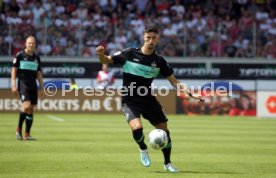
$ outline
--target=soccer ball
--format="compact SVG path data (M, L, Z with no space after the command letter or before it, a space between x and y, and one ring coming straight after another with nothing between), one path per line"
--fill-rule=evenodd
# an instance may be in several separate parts
M164 148L167 144L168 142L168 138L167 134L164 130L160 129L156 129L152 130L149 134L148 141L149 139L149 144L150 144L152 148L156 149L156 150Z

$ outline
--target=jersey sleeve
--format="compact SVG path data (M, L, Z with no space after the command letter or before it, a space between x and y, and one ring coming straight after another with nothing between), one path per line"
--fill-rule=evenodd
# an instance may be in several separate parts
M160 74L165 77L168 77L174 73L173 68L168 64L166 60L162 57L161 59L160 70Z
M17 53L14 58L12 64L13 67L19 68L20 58L20 53Z
M118 64L123 65L130 56L131 52L131 48L127 48L121 51L119 51L115 53L111 56L112 59L114 64Z

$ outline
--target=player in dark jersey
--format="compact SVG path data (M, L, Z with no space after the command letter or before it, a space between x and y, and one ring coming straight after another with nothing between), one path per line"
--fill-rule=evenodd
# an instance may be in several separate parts
M25 42L26 47L24 50L17 53L13 61L13 65L11 75L11 91L15 94L19 93L20 98L22 102L22 108L20 113L18 126L16 132L16 137L19 141L23 139L22 134L22 127L25 120L26 128L24 138L26 140L35 140L31 137L30 132L32 126L33 120L33 114L34 108L37 103L38 93L36 81L37 78L42 89L43 87L44 89L40 58L34 51L36 47L36 42L34 36L30 36L26 38L26 44ZM16 78L18 78L17 86L16 83Z
M138 48L130 48L117 52L111 56L104 55L105 51L104 46L97 46L96 51L100 62L104 64L109 63L119 64L122 65L123 71L123 86L129 89L127 93L122 93L122 106L129 125L132 130L133 136L140 149L140 155L142 164L147 167L151 164L147 149L147 146L144 142L143 126L140 119L141 115L151 123L156 128L166 131L169 141L166 147L162 149L164 157L164 170L170 172L178 172L178 169L173 166L170 159L171 151L171 142L170 133L167 124L167 118L163 111L161 106L154 96L152 96L150 88L152 81L159 73L167 78L174 87L180 86L181 90L186 94L203 102L204 98L200 95L193 94L184 84L182 84L178 81L173 74L173 70L163 57L159 55L155 52L155 47L159 39L158 30L157 26L150 26L145 28L144 37L144 43L142 47Z

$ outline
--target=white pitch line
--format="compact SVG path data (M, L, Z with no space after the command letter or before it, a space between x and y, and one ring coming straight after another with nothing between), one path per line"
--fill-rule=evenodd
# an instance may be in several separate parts
M47 115L49 119L54 120L60 122L64 122L64 119L53 115Z

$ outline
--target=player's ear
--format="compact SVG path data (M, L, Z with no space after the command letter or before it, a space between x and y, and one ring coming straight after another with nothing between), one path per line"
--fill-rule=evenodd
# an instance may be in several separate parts
M144 31L143 36L144 42L146 39L146 33Z
M160 36L160 34L157 34L157 39L159 42Z

